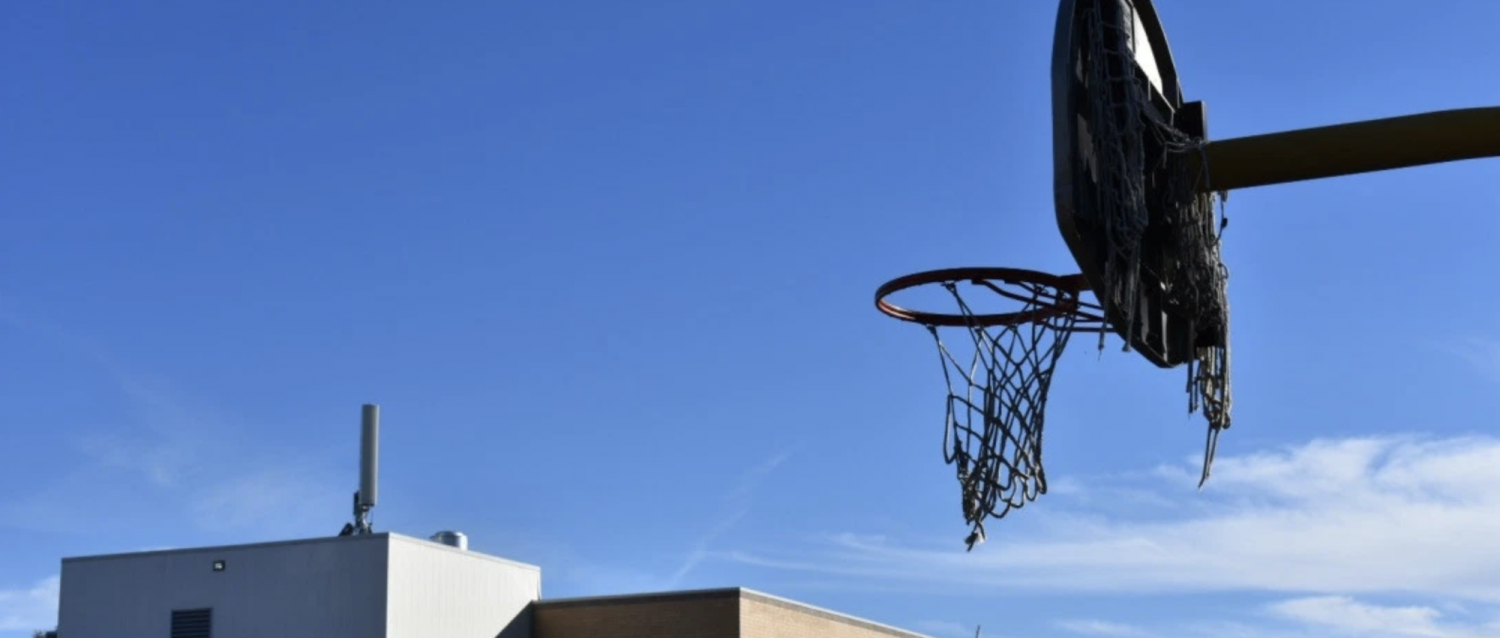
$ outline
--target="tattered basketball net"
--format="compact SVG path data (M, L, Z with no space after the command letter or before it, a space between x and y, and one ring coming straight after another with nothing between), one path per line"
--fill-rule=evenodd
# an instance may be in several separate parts
M1121 332L1132 335L1140 329L1135 303L1143 270L1163 287L1164 300L1174 315L1191 318L1195 354L1188 364L1189 412L1202 411L1209 425L1201 483L1208 478L1219 433L1230 426L1230 399L1227 278L1219 247L1224 220L1216 220L1205 167L1204 139L1188 135L1149 107L1145 84L1118 20L1104 20L1096 3L1090 7L1091 46L1082 62L1088 86L1092 167L1100 221L1109 244L1101 289L1092 292L1123 310ZM1054 367L1073 332L1099 332L1101 348L1109 330L1102 307L1079 299L1088 286L1081 275L1061 277L1038 272L1004 268L964 268L917 273L888 282L876 292L877 307L892 317L925 325L936 339L948 387L944 448L946 462L956 465L965 519L972 527L967 542L970 549L985 538L983 523L987 517L1000 518L1046 492L1042 445L1045 406ZM957 301L958 313L946 314L906 310L885 300L894 291L938 283ZM975 314L959 290L964 283L1023 304L1021 311L1003 314ZM940 332L944 327L965 329L973 354L966 358L954 354ZM1158 245L1145 261L1147 231L1157 232Z
M1073 332L1104 332L1103 309L1079 298L1086 285L1081 275L1061 277L1039 272L1006 268L959 268L913 274L884 284L876 293L878 309L892 317L925 325L936 340L948 392L944 442L945 461L956 466L965 521L972 526L967 542L969 549L985 538L983 522L988 517L1000 518L1047 491L1042 459L1042 442L1046 402L1055 365ZM936 283L953 296L958 312L946 314L909 310L890 303L886 297L903 290ZM966 284L1023 305L1020 311L1001 314L976 314L959 289ZM968 338L949 346L939 328L960 328ZM954 354L955 347L966 354Z

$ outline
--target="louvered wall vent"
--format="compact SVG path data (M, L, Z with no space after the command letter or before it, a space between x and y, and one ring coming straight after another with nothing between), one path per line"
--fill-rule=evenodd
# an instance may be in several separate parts
M171 638L211 638L212 614L212 608L181 610L172 610L171 625Z

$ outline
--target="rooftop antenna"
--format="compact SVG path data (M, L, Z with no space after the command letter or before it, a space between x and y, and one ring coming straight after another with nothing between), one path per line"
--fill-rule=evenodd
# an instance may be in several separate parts
M359 489L354 494L354 523L345 525L339 536L364 535L372 533L369 516L370 510L377 504L378 481L379 406L374 404L362 405Z

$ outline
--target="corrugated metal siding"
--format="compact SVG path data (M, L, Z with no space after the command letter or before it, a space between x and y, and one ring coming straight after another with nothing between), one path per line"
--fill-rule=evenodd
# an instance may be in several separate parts
M540 597L540 569L493 558L426 541L394 536L390 548L390 581L387 623L389 638L531 638L529 605Z
M341 538L294 543L178 551L69 560L63 562L59 634L81 638L165 638L171 635L172 610L213 608L213 638L317 637L322 638L380 638L385 636L387 539L383 535L357 538ZM224 571L212 571L214 560L227 560Z

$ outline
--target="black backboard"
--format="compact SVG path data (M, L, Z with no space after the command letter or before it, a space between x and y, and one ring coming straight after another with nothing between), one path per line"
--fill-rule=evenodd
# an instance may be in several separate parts
M1163 302L1163 285L1155 273L1167 272L1166 264L1176 257L1157 247L1152 229L1161 229L1160 211L1151 211L1152 222L1142 243L1139 284L1134 298L1123 298L1124 292L1107 290L1104 269L1108 247L1101 225L1098 194L1101 164L1112 160L1095 153L1090 135L1089 92L1110 89L1090 86L1082 67L1095 46L1094 11L1106 26L1105 37L1125 37L1123 48L1133 53L1137 81L1148 88L1149 104L1139 105L1180 130L1201 137L1207 136L1202 103L1184 103L1177 73L1162 26L1151 0L1061 0L1055 37L1052 73L1054 132L1054 180L1056 215L1060 232L1117 333L1145 357L1160 367L1173 367L1191 359L1194 338L1190 318L1173 314ZM1125 320L1127 305L1134 305L1136 326L1132 331Z

